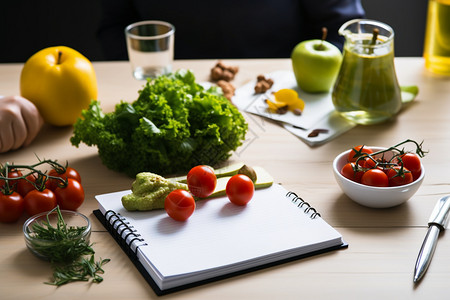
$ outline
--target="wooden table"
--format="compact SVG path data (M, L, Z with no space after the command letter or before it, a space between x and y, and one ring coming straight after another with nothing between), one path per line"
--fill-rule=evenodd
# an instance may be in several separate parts
M450 237L442 234L433 261L424 279L416 288L412 281L414 263L426 231L427 220L438 198L450 192L450 160L448 154L450 147L450 78L440 78L427 73L422 58L396 58L396 71L401 85L418 85L420 89L417 101L401 112L395 121L373 126L359 126L322 146L312 148L276 124L244 114L250 124L251 141L233 155L232 160L261 165L271 173L278 182L299 194L318 209L326 221L339 230L349 244L348 249L312 257L176 293L164 297L168 299L398 299L444 299L450 296ZM58 128L46 126L34 142L27 148L0 155L0 162L33 163L37 157L56 159L61 162L67 161L81 173L87 199L79 211L89 216L93 224L92 240L98 257L111 258L111 262L105 266L104 282L98 285L82 282L73 283L57 288L42 283L51 278L51 268L49 264L36 258L26 249L21 226L26 217L13 224L0 224L0 299L154 299L158 298L124 253L91 213L97 206L94 195L128 189L134 179L108 169L100 161L96 149L83 145L78 148L71 146L69 139L72 133L72 127ZM405 204L391 209L370 209L354 203L341 192L332 174L331 162L337 154L357 144L388 146L409 138L424 142L424 148L430 152L423 160L426 170L425 180L416 195ZM128 62L96 62L95 66L99 88L99 100L104 110L109 111L121 100L131 101L137 98L137 92L144 83L133 79ZM292 68L288 59L266 60L225 60L230 64L239 66L240 70L234 82L238 87L262 73ZM21 64L0 64L0 94L18 94ZM175 61L175 68L191 68L195 73L198 81L208 81L209 69L217 62L213 60L195 61Z

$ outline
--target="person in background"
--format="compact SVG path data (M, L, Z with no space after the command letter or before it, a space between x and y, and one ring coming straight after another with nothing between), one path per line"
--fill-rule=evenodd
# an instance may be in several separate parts
M131 23L146 20L159 20L169 22L175 26L175 59L280 58L288 58L296 44L307 39L320 39L322 35L322 27L326 27L328 31L328 41L338 46L342 50L343 38L338 35L338 28L348 20L365 17L365 12L359 0L231 0L218 2L207 0L187 1L183 0L161 1L137 0L102 0L102 7L103 13L97 34L106 60L127 60L127 52L124 28Z
M34 104L28 100L20 96L0 96L0 153L8 152L30 144L38 134L43 124L43 120L38 110Z

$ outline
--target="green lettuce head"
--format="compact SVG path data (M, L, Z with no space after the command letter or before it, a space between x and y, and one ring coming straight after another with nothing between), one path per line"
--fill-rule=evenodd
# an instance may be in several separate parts
M204 164L213 166L229 158L233 152L243 143L248 127L241 113L214 87L207 90L195 82L195 77L192 72L183 70L169 75L165 75L148 81L140 92L137 100L132 103L122 102L116 105L114 112L103 114L98 101L93 101L88 109L83 111L82 116L74 125L74 131L70 142L76 147L82 142L90 146L96 145L102 162L111 169L123 172L133 177L139 172L151 172L164 175L187 171L195 165Z

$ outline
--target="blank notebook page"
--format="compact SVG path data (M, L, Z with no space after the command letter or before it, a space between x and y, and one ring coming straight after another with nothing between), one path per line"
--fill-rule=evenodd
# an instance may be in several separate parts
M275 184L269 188L256 190L253 199L245 206L237 206L231 203L227 197L222 197L198 201L194 214L186 222L179 222L172 219L162 210L143 212L130 212L124 209L121 203L121 197L131 191L114 193L97 196L102 214L111 209L126 218L142 237L147 245L139 247L140 257L146 259L146 263L161 277L168 277L185 274L228 266L231 270L249 267L256 260L267 262L276 261L286 256L298 255L342 244L342 236L320 217L313 218L286 197L287 191L282 185Z

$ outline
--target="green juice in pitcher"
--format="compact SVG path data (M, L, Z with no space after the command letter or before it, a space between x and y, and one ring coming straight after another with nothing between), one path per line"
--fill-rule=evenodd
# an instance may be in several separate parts
M383 35L376 35L375 41L372 33L365 33L360 31L362 26L360 23L357 33L349 33L350 31L344 33L347 39L344 48L344 55L342 65L332 93L332 99L336 110L346 118L359 124L373 124L382 122L391 118L397 114L401 107L401 92L397 79L394 66L394 54L392 40L389 36ZM373 30L375 26L371 25L369 29ZM369 21L377 23L376 21Z

